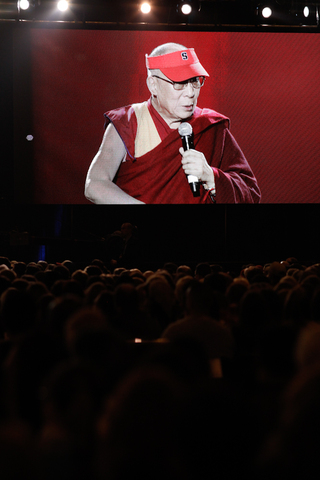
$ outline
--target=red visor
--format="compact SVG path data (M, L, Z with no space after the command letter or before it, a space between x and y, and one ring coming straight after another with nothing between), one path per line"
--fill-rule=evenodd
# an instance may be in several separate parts
M163 74L172 81L179 82L184 81L197 76L210 76L201 64L193 48L192 48L152 57L146 55L146 65L148 69L160 69Z

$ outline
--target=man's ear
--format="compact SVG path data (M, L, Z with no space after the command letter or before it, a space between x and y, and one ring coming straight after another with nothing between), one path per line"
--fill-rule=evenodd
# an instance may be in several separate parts
M148 88L150 92L153 96L156 96L157 94L157 88L155 80L155 78L151 76L148 76L146 81L147 83Z

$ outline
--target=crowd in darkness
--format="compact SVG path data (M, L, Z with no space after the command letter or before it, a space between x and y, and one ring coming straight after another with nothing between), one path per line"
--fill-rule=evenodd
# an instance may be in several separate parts
M258 265L245 265L237 272L226 271L222 265L203 262L193 266L166 262L160 269L151 270L108 264L97 258L81 269L72 259L53 264L43 261L27 262L0 257L0 318L1 322L0 361L0 470L2 479L45 480L126 480L134 476L156 480L257 479L312 478L319 475L320 414L320 264L305 265L294 258Z

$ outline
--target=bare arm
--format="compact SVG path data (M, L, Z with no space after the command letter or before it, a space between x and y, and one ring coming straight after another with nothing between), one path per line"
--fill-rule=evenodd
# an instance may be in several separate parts
M106 130L100 147L89 168L85 184L85 197L96 204L140 204L144 203L127 194L116 185L113 180L120 165L126 153L124 145L121 139L113 125L109 124Z

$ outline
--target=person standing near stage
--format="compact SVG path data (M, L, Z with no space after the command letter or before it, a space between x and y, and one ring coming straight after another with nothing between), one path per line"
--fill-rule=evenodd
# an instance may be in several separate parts
M125 222L121 226L120 230L115 232L107 237L106 242L107 263L111 269L122 267L126 269L136 268L140 266L141 257L142 251L137 227L129 222Z
M200 62L194 50L175 43L167 43L154 49L150 55L146 55L146 63L148 74L147 83L151 96L148 101L123 107L105 113L108 124L100 147L88 170L85 188L85 196L94 203L101 204L180 204L223 203L258 203L260 199L260 190L255 177L243 153L229 130L229 119L221 114L212 110L198 108L197 103L201 88L209 75ZM187 123L191 126L193 143L189 149L182 147L181 133L178 126ZM191 190L186 178L189 174L198 180L199 190L195 196Z

